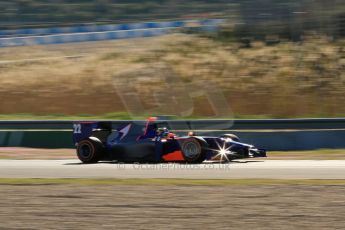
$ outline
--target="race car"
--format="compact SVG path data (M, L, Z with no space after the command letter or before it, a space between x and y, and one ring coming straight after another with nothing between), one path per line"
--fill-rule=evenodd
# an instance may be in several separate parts
M217 161L223 162L241 158L266 157L266 151L263 149L258 149L252 145L240 142L240 139L235 134L225 134L217 137L207 136L198 136L193 131L183 136L179 136L165 128L156 118L149 118L144 126L134 122L130 122L114 129L111 122L77 122L73 124L73 140L76 147L77 155L81 162L86 163L95 163L99 161L107 160L128 163L151 163L172 162L195 163L200 163L206 160Z

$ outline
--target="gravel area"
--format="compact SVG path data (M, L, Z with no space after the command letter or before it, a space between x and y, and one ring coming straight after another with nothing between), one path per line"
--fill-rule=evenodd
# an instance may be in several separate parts
M0 229L211 229L252 229L343 229L345 222L343 215L345 211L345 186L297 185L230 185L226 186L184 185L93 185L61 184L31 185L27 184L17 185L10 185L2 184L0 188L1 197L0 202Z

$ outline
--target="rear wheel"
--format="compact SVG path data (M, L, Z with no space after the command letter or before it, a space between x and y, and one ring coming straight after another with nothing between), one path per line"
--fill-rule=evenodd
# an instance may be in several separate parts
M102 157L104 153L104 149L103 144L99 141L97 141L89 138L84 140L83 140L78 143L77 151L77 155L80 161L81 161L84 163L97 163Z
M189 138L180 142L181 150L185 159L187 163L200 163L204 161L205 159L205 151L202 145L199 141L194 138Z

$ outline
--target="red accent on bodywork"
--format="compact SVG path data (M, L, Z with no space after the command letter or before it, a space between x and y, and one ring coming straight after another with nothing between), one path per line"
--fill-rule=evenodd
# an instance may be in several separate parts
M168 136L169 139L174 139L176 136L177 135L173 133L169 133Z
M165 161L183 161L185 160L183 155L181 151L174 151L174 152L167 154L162 157L164 160Z
M157 119L157 117L149 117L147 120L147 121L152 122L156 121Z

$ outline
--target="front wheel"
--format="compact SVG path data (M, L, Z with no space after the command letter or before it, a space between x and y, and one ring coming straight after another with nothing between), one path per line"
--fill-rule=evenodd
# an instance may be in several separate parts
M77 155L80 161L82 161L84 163L97 163L102 157L104 152L104 148L102 143L99 141L88 138L79 142L77 148Z
M194 138L190 138L183 140L180 144L182 153L186 162L189 163L202 163L205 159L205 151L202 145L199 141Z

